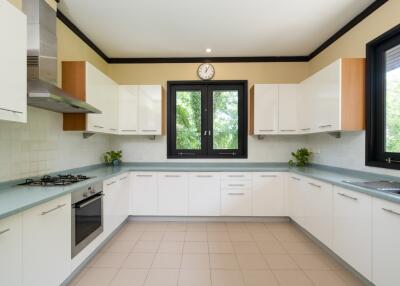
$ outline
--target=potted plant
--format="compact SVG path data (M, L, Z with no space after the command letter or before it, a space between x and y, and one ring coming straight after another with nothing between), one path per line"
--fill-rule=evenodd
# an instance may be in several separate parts
M291 153L293 159L288 162L290 167L304 167L309 163L310 157L312 154L311 150L310 150L306 148L301 148L296 151Z
M122 154L122 150L118 151L114 151L113 150L106 152L103 157L106 164L111 164L114 166L118 166L121 164Z

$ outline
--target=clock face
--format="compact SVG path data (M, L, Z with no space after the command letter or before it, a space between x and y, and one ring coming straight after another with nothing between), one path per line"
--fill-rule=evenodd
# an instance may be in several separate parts
M211 64L205 63L206 64L201 64L198 69L198 75L201 79L205 80L209 80L213 78L215 74L215 70L213 66Z

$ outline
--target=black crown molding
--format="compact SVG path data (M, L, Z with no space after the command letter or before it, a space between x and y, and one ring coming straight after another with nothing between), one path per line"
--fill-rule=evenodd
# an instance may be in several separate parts
M292 56L273 56L251 57L184 57L162 58L110 58L97 46L73 23L59 10L57 10L57 18L62 22L103 59L110 64L145 64L168 63L202 63L206 62L221 63L232 63L255 62L308 62L314 58L333 43L350 30L383 5L390 0L375 0L375 1L324 42L312 52L308 55Z

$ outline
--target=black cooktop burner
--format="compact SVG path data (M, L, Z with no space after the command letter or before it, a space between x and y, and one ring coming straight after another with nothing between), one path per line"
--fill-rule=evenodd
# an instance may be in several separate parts
M62 175L52 176L46 175L39 179L28 179L23 183L19 184L19 185L40 186L62 186L69 185L86 180L92 178L87 176L81 175L76 175L68 174L66 175Z

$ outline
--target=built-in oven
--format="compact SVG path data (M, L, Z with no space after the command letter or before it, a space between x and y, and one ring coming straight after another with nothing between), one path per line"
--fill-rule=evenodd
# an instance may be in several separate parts
M71 249L71 256L74 257L99 235L103 232L103 198L102 181L100 183L88 186L72 193L71 199L72 205L71 213L72 217L72 227L71 236L72 240Z

